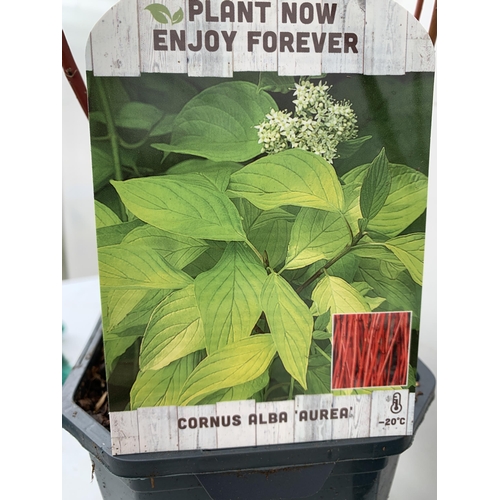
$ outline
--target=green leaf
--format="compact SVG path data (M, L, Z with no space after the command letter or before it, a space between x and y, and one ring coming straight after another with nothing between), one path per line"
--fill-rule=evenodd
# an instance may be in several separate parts
M381 210L369 223L367 229L391 237L397 236L421 215L426 207L428 181L426 176L404 165L389 164L389 171L391 178L391 185L389 194ZM363 179L367 172L369 165L362 165L345 174L342 179L346 185L344 191L347 199L345 214L353 228L357 228L357 222L362 216L359 206L359 193Z
M216 189L180 180L177 176L161 176L155 177L132 179L123 182L111 181L126 207L140 219L158 228L174 233L197 238L233 241L242 241L246 239L237 209L225 195Z
M210 270L218 263L224 252L227 245L225 242L213 241L209 241L209 248L196 259L185 267L184 271L191 276L195 277L202 273Z
M141 336L143 332L137 328L127 334L128 335L120 335L106 334L104 345L106 370L108 379L116 367L121 357Z
M423 265L424 253L425 237L424 233L415 233L394 238L386 241L384 245L396 255L401 262L405 265L414 281L420 285L422 285L423 273Z
M145 7L145 11L146 10L150 11L154 19L158 22L164 24L169 24L169 19L172 20L172 17L168 8L164 5L155 3L156 4L151 4Z
M155 370L139 371L138 375L130 393L130 409L133 410L143 407L170 406L177 405L178 398L183 385L200 361L201 357L200 352L196 352L174 362L159 370Z
M267 276L263 266L246 244L240 243L229 243L221 259L213 269L197 276L194 285L196 298L205 329L206 345L208 355L228 344L250 336L255 325L261 314L262 310L260 303L260 292Z
M143 289L134 290L120 289L112 289L104 292L101 299L104 312L103 316L105 331L111 331L143 300L147 293L147 290Z
M174 14L172 18L172 25L180 23L184 18L184 16L182 8L179 8Z
M129 290L121 288L115 289L101 289L101 298L103 309L103 320L105 328L105 338L107 334L119 335L123 333L128 335L128 331L137 327L141 326L142 330L140 334L142 336L154 310L158 305L172 290L151 290L145 289Z
M167 170L166 175L177 174L196 174L205 178L214 185L221 191L225 191L228 185L231 174L242 168L241 164L233 162L215 162L205 159L190 159L177 164Z
M94 202L95 213L96 227L98 229L103 227L112 226L118 224L122 222L118 215L108 207L96 200Z
M293 76L280 76L275 72L261 72L259 75L259 82L258 86L259 90L263 90L271 92L277 92L285 94L289 92L295 88L295 80Z
M341 159L348 158L357 152L366 142L373 137L369 135L367 136L360 137L339 143L337 147L337 153Z
M206 357L195 369L188 378L185 383L178 401L179 406L191 405L195 404L209 394L224 389L236 386L254 380L263 374L268 368L276 352L276 348L271 335L255 335L228 345Z
M145 225L135 229L128 233L123 240L123 244L136 244L150 247L161 255L170 264L178 269L182 269L206 251L210 247L204 240L187 236L170 233L149 225Z
M145 224L137 218L129 222L124 222L114 225L97 228L96 232L97 246L102 247L120 244L129 233Z
M259 92L257 86L251 83L242 81L232 81L219 84L208 88L189 101L184 107L175 120L170 144L151 144L155 148L168 153L173 152L196 155L216 161L246 161L259 155L261 151L256 126L262 122L271 109L279 109L273 99L265 92Z
M192 282L192 278L185 273L169 264L155 251L147 247L136 245L123 246L117 245L98 249L99 271L100 285L104 288L153 289L177 289L186 287Z
M177 115L175 114L169 114L167 113L156 123L152 129L149 134L150 137L154 137L163 136L171 133L173 129L173 124L175 119Z
M166 366L172 362L191 353L205 348L205 337L203 327L194 292L194 284L174 292L164 299L154 311L148 324L142 342L139 363L141 370L157 370Z
M262 210L269 210L285 205L293 205L328 210L342 210L344 203L343 191L334 169L328 162L318 155L299 149L290 149L272 155L266 156L246 166L232 175L228 190L233 195L245 198Z
M368 304L362 295L351 285L340 278L332 276L324 276L319 282L313 291L311 297L313 301L312 311L314 315L319 315L329 310L331 314L340 313L370 312L371 310Z
M307 381L308 387L304 394L327 394L331 392L331 364L325 357L320 354L312 354L309 359L309 368L307 374Z
M327 211L308 208L302 208L299 213L292 228L285 265L285 269L294 269L301 268L322 259L329 260L339 255L352 242L352 235L349 227L342 213L338 211Z
M362 258L358 269L357 280L367 282L372 288L374 293L378 296L386 299L378 308L379 311L412 311L413 328L418 329L418 324L420 313L421 287L412 279L407 271L400 272L397 277L393 279L384 274L380 268L382 263L374 259L368 259Z
M115 124L119 127L134 129L139 129L148 131L152 129L155 124L162 118L162 112L153 105L139 102L128 102L122 106L115 119Z
M115 172L112 155L103 147L92 145L91 146L92 165L93 181L93 187L96 192L106 185L113 176Z
M262 307L269 325L272 336L280 357L288 373L298 381L304 389L307 388L306 377L308 358L311 343L313 326L313 318L311 312L286 280L276 273L271 273L267 278L261 294Z
M391 178L389 173L388 162L387 158L385 154L385 148L379 154L373 161L370 166L361 186L360 195L360 208L363 218L370 220L374 218L381 210L389 194L391 185Z
M218 391L208 395L196 404L200 405L214 404L222 401L239 401L248 399L268 385L269 381L269 374L266 370L262 375L251 381Z
M283 263L286 256L286 251L291 233L294 216L286 211L279 209L276 209L262 212L254 221L248 234L248 238L261 254L267 253L270 267L274 268L279 264Z

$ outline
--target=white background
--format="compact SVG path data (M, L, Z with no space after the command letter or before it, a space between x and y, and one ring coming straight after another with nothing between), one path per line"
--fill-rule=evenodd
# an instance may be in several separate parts
M67 335L63 342L63 349L74 350L81 338L90 335L97 307L98 315L98 290L93 278L97 273L97 266L88 122L62 72L62 183L63 205L63 277L72 279L64 285L63 306ZM390 500L432 500L437 497L437 397L418 432L411 448L401 456L395 480L391 491ZM437 164L436 155L436 128L434 122L433 130L429 186L428 213L421 332L420 337L419 356L437 377L436 341L437 337L437 288L436 284L437 266L437 200L436 177ZM62 26L76 62L85 80L85 48L89 33L102 15L116 2L112 0L62 0ZM101 500L96 481L90 482L90 461L88 455L67 432L63 430L63 467L62 472L63 500ZM427 29L430 22L433 0L426 0L421 18L422 23ZM398 0L401 5L413 12L416 1L412 0ZM83 322L78 319L84 311L88 312ZM436 116L438 97L436 92L434 106ZM439 63L436 71L439 78Z

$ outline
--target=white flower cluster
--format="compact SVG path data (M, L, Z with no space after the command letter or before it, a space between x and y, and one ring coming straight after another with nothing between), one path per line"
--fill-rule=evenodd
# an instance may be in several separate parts
M303 80L297 86L294 94L297 98L293 102L295 106L295 113L271 110L264 122L257 126L260 144L262 144L262 152L274 153L291 148L300 148L322 156L331 163L337 156L337 145L341 142L357 137L356 116L349 101L335 101L329 94L330 86L320 83L316 85L309 81Z

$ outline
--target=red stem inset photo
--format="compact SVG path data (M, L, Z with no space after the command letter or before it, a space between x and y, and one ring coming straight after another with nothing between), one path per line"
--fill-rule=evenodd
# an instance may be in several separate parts
M407 384L408 373L411 324L411 312L335 314L333 318L332 367L332 389L344 389L366 387L395 386L403 386Z

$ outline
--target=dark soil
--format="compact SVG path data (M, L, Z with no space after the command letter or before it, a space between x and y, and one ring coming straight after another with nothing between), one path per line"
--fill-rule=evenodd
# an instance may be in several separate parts
M110 430L109 419L109 412L105 369L103 345L101 341L79 386L75 395L75 403L90 415L98 422L107 429Z

